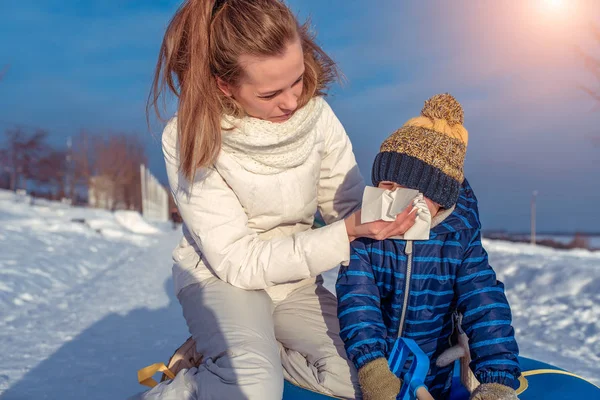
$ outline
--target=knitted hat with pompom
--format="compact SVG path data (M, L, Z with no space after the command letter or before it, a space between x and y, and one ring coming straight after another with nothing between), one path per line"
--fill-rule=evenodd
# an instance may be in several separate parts
M460 104L451 94L438 94L426 101L420 116L410 119L399 129L390 135L382 144L379 153L375 159L372 171L372 180L375 187L382 181L395 182L404 187L419 190L426 197L448 209L457 203L460 187L464 179L463 167L468 141L468 131L463 127L464 113Z

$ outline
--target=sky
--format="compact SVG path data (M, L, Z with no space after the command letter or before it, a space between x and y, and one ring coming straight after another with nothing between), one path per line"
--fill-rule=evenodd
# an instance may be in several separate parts
M585 67L578 48L600 59L600 42L594 38L592 24L600 24L600 3L595 0L458 0L450 1L344 0L291 0L287 2L303 22L309 16L320 44L337 61L346 78L342 85L333 86L328 99L350 136L361 171L369 183L371 164L382 140L419 112L425 100L436 93L450 92L463 104L469 137L465 173L480 202L481 217L484 229L529 230L531 197L536 190L537 226L540 231L600 231L600 183L600 106L579 87L600 88L600 83ZM173 0L133 1L127 0L21 0L0 4L0 66L9 65L0 84L0 132L17 125L49 130L51 143L63 147L68 137L84 129L94 133L123 132L141 137L147 145L150 168L161 181L167 183L159 142L161 127L156 122L149 131L146 124L145 105L162 36L170 18L181 2Z

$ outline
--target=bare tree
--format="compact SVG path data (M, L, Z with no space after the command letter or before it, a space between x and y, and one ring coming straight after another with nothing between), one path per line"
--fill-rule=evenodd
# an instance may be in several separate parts
M45 184L51 187L55 199L60 199L66 196L67 160L67 152L63 150L48 149L45 155L42 156L35 165L35 172L32 179L39 184Z
M580 85L579 88L585 92L600 105L600 58L599 58L584 51L580 48L577 48L578 53L583 60L585 68L595 77L596 84L592 86L588 85ZM597 43L600 45L600 26L592 23L591 28L592 34ZM596 132L591 135L591 140L593 144L600 146L600 135Z
M0 172L10 175L9 189L14 190L25 187L29 180L41 185L50 186L54 197L66 196L73 200L81 189L95 188L100 191L105 198L110 199L108 207L114 209L118 207L137 210L141 210L141 188L140 165L147 162L144 145L138 136L124 134L92 135L85 131L81 131L66 150L52 148L46 144L47 132L39 129L29 133L21 127L6 130L5 145L0 150Z
M93 174L103 179L96 178L96 182L102 182L103 190L110 192L108 196L111 200L111 208L122 206L128 209L141 210L141 195L140 164L146 162L145 148L137 136L123 134L117 134L105 137L95 137L93 141L95 156Z
M10 174L10 186L11 190L15 190L22 186L29 179L35 178L36 169L36 165L48 148L45 140L47 136L47 132L39 129L30 134L26 132L21 128L18 127L6 130L6 146L3 152L3 161L4 167Z
M100 140L91 135L85 130L81 130L79 134L74 138L69 154L71 162L70 168L71 178L71 184L69 188L69 198L74 199L75 192L77 187L88 189L91 185L91 178L97 174L97 152L94 145Z
M593 87L581 85L580 88L587 93L594 99L600 102L600 59L578 48L577 50L583 60L585 68L596 78L597 84ZM592 25L591 30L597 42L600 44L600 29L597 25Z
M572 241L570 242L568 246L569 248L573 248L590 249L590 245L589 238L585 233L577 232L574 237Z
M9 166L9 160L8 153L7 149L0 148L0 188L5 189L10 189L10 179L8 175L9 171L10 171Z
M140 167L141 164L147 164L147 159L144 145L138 136L133 136L129 135L127 138L127 157L128 161L126 167L127 171L127 179L123 184L123 191L124 203L128 209L142 210L142 193Z

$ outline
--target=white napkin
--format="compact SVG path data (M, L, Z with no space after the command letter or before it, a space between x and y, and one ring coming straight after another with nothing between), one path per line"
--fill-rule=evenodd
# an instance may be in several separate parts
M413 210L410 212L417 212L416 222L404 235L392 237L392 239L417 240L428 240L431 222L431 215L422 194L416 190L403 188L399 188L393 191L367 186L363 194L363 198L361 214L361 223L366 223L381 220L390 222L395 220L396 215L402 212L409 204L413 203Z

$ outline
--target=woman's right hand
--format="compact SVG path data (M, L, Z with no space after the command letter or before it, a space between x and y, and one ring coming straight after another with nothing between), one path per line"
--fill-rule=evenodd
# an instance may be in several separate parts
M360 237L364 237L379 240L383 240L390 237L402 235L412 227L416 221L417 211L411 204L397 215L395 221L388 222L381 220L361 224L361 211L359 210L345 219L345 223L348 236L350 242Z

